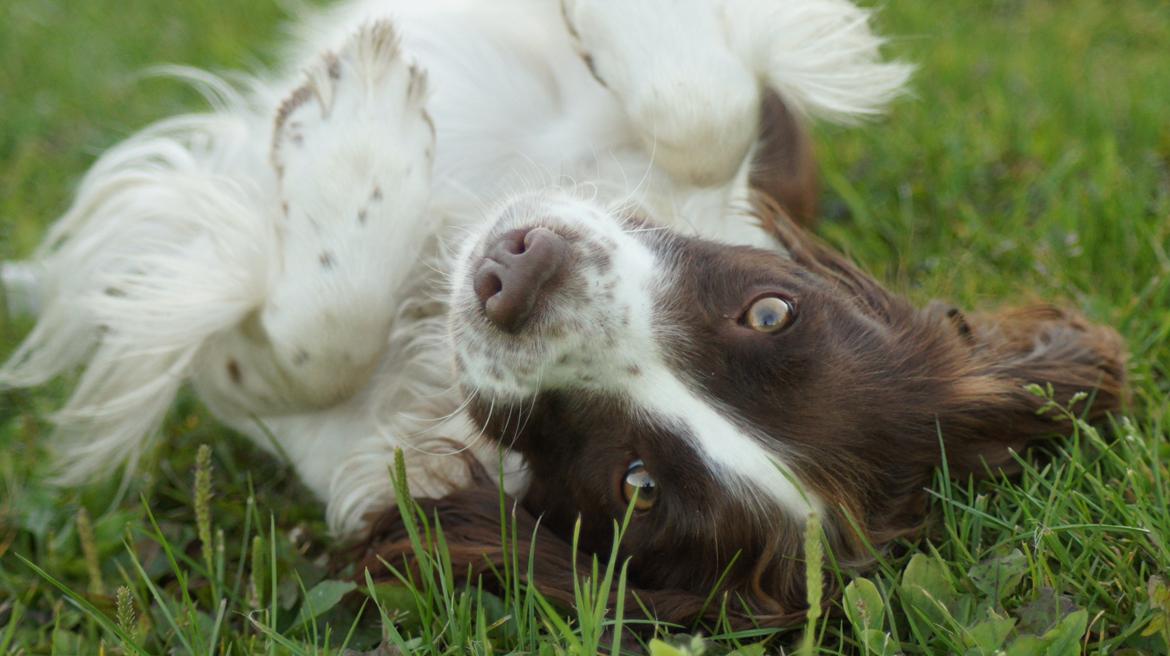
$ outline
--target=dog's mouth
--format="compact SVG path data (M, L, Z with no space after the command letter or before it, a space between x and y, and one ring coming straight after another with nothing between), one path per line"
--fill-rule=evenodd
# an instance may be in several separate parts
M613 374L636 368L638 354L654 348L652 318L662 271L656 247L658 231L643 219L615 215L600 207L567 196L543 195L523 198L509 207L461 254L453 280L449 328L463 385L484 398L516 403L543 391L571 386L575 388L613 388Z

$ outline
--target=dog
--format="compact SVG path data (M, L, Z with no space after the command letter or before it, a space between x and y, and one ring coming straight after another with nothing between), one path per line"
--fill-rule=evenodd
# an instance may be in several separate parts
M72 208L53 226L33 261L6 267L13 294L39 305L37 325L0 372L3 385L34 387L82 364L85 370L56 422L60 481L79 484L123 464L134 467L180 387L189 382L216 417L291 464L325 506L329 526L340 539L377 535L370 553L386 558L407 553L392 508L389 462L404 449L410 489L441 513L452 550L478 569L500 554L497 485L517 499L521 514L551 536L536 581L550 594L573 589L563 545L580 517L584 550L606 552L614 519L636 506L621 554L630 561L632 587L663 618L681 621L707 612L703 599L717 587L762 623L789 621L804 603L800 537L809 514L822 516L833 551L847 564L921 523L925 487L944 456L958 476L1011 467L1013 452L1058 430L1023 386L1050 382L1061 401L1091 391L1093 418L1119 406L1124 383L1123 346L1115 333L1067 311L1044 307L969 316L943 303L916 310L800 228L815 215L815 164L805 124L810 118L846 122L878 113L904 89L911 67L882 59L867 13L846 0L719 0L427 2L363 0L305 19L291 60L306 71L248 80L242 90L193 72L217 106L215 112L165 119L104 154L83 180Z

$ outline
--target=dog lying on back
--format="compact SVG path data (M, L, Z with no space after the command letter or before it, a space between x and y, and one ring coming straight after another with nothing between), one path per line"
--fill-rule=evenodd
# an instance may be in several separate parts
M1049 307L969 315L940 303L917 310L800 229L815 208L815 167L800 116L842 121L879 112L902 88L909 69L882 61L865 13L844 0L733 0L417 2L354 2L306 21L300 52L310 53L307 74L251 82L245 94L203 77L220 109L163 121L104 154L84 180L73 208L52 228L34 262L8 266L6 279L34 281L41 317L0 373L3 384L31 387L84 364L73 398L56 418L61 480L78 484L123 463L134 464L181 386L189 380L214 414L265 448L285 455L325 505L330 527L343 539L369 533L371 519L394 504L387 469L396 449L405 449L410 488L442 512L448 542L467 564L483 569L499 553L496 484L500 446L507 457L504 485L548 536L536 579L551 594L572 589L566 539L579 516L585 550L608 550L613 523L633 501L638 509L622 548L636 589L662 619L691 620L731 562L722 589L762 622L787 622L804 604L800 543L806 516L818 512L840 561L864 562L866 541L880 545L920 524L926 486L945 452L951 472L964 476L1011 465L1011 453L1058 430L1023 386L1051 382L1059 400L1092 391L1094 418L1120 404L1124 350L1115 332ZM383 556L406 553L392 514L381 525Z

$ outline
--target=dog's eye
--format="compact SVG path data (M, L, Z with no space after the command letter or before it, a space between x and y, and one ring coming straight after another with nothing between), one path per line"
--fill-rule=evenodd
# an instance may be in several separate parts
M655 504L657 497L656 483L647 470L642 460L638 459L630 463L624 479L622 488L624 500L628 503L637 495L636 501L634 501L635 508L640 511L648 510Z
M748 309L743 317L742 322L757 332L768 333L776 333L791 323L794 316L792 304L787 300L774 296L768 296L756 300Z

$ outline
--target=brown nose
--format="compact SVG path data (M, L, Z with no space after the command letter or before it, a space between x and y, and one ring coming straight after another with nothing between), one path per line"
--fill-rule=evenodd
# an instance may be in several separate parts
M550 229L539 227L509 231L489 245L482 261L473 277L474 290L488 319L500 329L510 333L518 332L529 319L539 297L562 266L568 247L565 240Z

